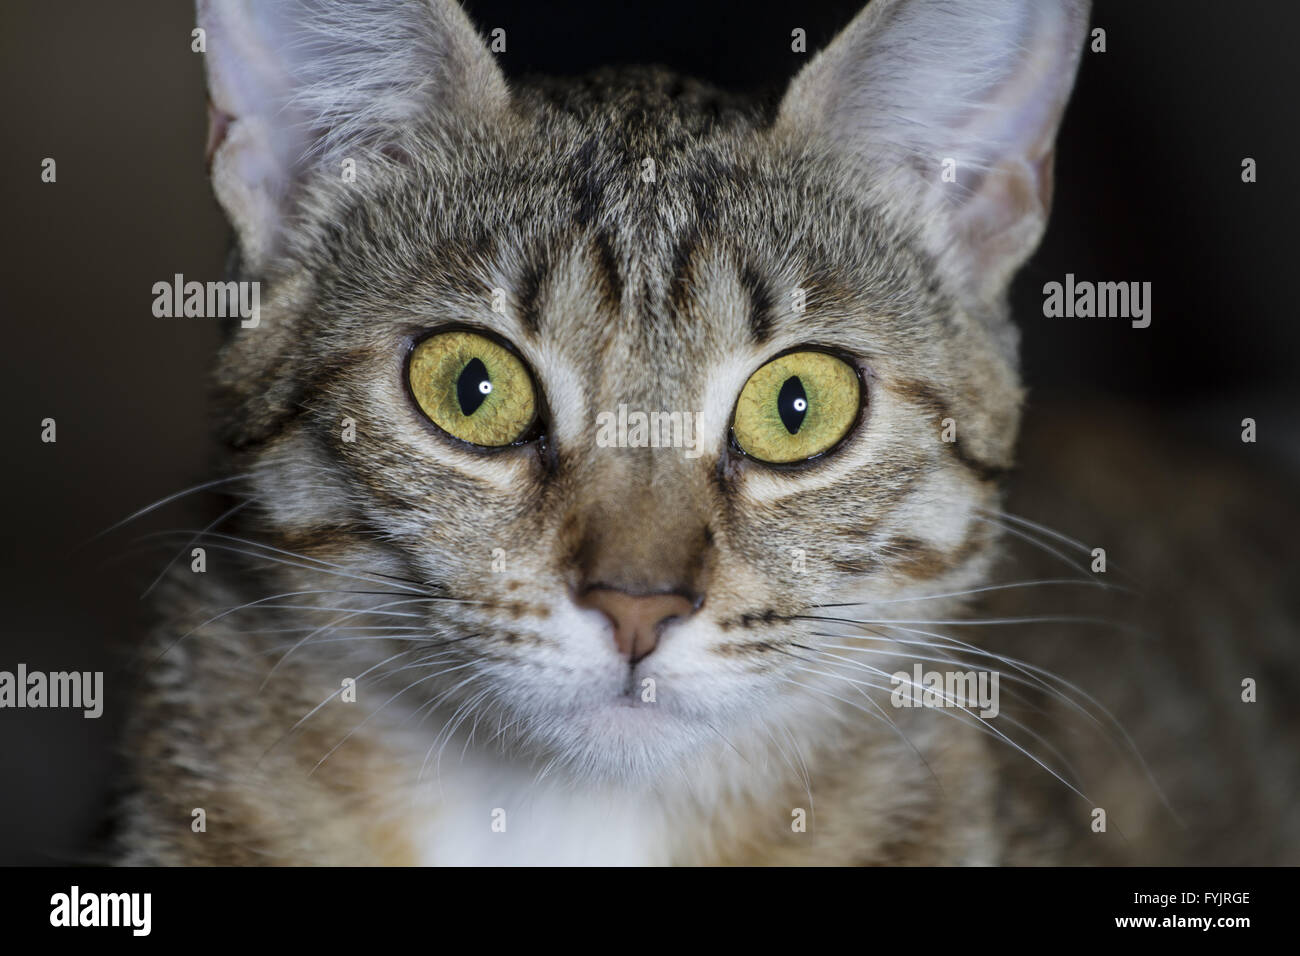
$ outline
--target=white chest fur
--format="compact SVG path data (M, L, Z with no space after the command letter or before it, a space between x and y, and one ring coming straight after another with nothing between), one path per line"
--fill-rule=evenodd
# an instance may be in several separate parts
M537 770L507 766L469 757L442 768L436 780L430 774L422 785L414 839L419 861L425 865L652 865L668 863L669 843L665 813L654 802L641 795L575 788L565 783L536 780Z

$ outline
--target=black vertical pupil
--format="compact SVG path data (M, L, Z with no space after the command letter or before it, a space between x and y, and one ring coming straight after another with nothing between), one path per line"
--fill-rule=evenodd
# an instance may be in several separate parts
M792 376L783 383L777 399L777 409L782 422L791 435L797 433L807 413L807 397L801 381L797 376Z
M490 378L483 362L476 356L465 366L457 380L456 387L457 397L462 413L467 416L472 415L481 405L490 391ZM485 382L489 385L487 389L482 388Z

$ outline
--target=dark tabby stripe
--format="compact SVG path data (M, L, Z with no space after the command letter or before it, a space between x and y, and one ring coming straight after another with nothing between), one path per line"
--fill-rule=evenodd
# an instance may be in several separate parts
M680 315L686 312L694 282L693 269L693 262L697 246L700 240L700 234L697 226L693 224L685 229L674 250L672 263L669 274L671 278L670 306L675 314Z
M604 230L594 236L593 243L601 280L601 288L607 307L616 315L621 311L624 283L619 267L618 257L614 248L611 236Z
M521 321L526 330L536 334L540 329L541 319L541 302L544 282L549 272L550 263L546 251L538 251L525 262L517 287Z
M937 425L947 418L957 419L950 411L947 401L929 384L911 379L881 381L885 388L897 396L925 410L932 416ZM1008 469L1003 466L984 461L969 453L963 446L959 432L955 441L943 443L956 460L982 481L994 480L1006 474Z
M741 271L741 281L750 299L749 324L753 339L758 345L768 341L772 331L774 296L772 290L765 277L748 262Z

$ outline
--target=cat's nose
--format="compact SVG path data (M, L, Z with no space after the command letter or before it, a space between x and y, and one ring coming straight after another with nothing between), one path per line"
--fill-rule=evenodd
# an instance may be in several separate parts
M620 653L628 655L631 662L635 663L650 654L655 648L664 627L672 620L689 616L695 611L695 603L677 593L634 594L611 588L597 587L586 591L577 601L580 606L601 611L612 624L616 644Z

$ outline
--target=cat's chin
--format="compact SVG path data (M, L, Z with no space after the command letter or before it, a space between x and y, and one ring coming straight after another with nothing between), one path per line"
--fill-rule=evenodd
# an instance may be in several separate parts
M641 784L652 782L699 751L709 731L660 706L625 697L615 697L565 715L560 725L553 727L548 735L553 750L572 776L593 781Z

